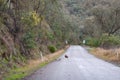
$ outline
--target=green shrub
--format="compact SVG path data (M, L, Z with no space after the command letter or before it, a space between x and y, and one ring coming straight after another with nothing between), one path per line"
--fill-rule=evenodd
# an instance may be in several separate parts
M102 35L100 39L92 38L90 37L86 38L86 45L96 47L101 46L99 45L106 46L115 46L120 45L120 37L118 36L113 35L109 36L107 35L103 35L103 37Z
M49 46L48 47L49 51L52 53L54 53L57 49L55 46L51 45Z
M101 43L99 39L89 37L89 38L86 39L86 41L85 45L96 47L100 46Z
M32 49L36 47L36 43L34 39L35 39L34 33L29 32L25 34L23 38L23 42L24 42L27 49Z
M53 33L47 32L47 36L51 41L54 40L54 36Z
M119 36L111 35L112 36L103 35L101 38L102 45L103 44L108 43L110 45L120 45L120 37Z

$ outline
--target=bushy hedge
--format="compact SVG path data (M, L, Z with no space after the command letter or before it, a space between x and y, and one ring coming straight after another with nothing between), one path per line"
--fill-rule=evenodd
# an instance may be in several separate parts
M102 44L109 43L107 44L114 45L120 45L120 37L119 36L111 35L112 36L103 35L101 38L101 40Z
M101 43L99 39L89 37L89 38L86 39L86 44L85 42L86 45L95 47L100 46L100 42Z
M89 37L85 39L86 41L85 45L96 47L103 45L104 47L104 45L111 46L115 46L120 45L120 37L118 36L113 35L109 36L108 35L105 35L101 36L101 38L95 38Z

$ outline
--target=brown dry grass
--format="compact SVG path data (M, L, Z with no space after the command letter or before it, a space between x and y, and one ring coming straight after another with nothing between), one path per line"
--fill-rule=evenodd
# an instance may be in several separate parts
M29 60L28 64L26 65L28 66L24 66L28 69L33 69L37 67L39 66L37 65L40 65L42 63L47 63L51 62L51 61L56 59L57 58L61 55L62 55L65 50L63 49L61 50L60 50L52 54L47 55L43 57L43 62L41 59L33 60Z
M95 48L91 50L91 53L95 55L95 56L105 60L108 61L116 61L120 62L120 48L118 49L111 49L107 50L102 48ZM119 56L117 56L117 53L119 53Z
M43 62L51 62L49 61L53 60L58 57L62 54L64 54L62 53L66 50L63 49L61 50L60 50L54 53L44 56L43 59L45 61L40 60L42 59L33 60L29 60L29 65L37 65Z

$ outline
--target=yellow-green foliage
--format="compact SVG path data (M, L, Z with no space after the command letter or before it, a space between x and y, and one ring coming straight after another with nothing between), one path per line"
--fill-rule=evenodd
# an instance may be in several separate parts
M38 13L35 11L31 11L33 12L26 13L25 12L21 18L22 21L26 24L28 25L26 26L30 26L33 27L39 24L43 17L40 17Z
M39 14L34 11L30 13L31 16L33 20L34 25L38 25L41 20L41 17L40 19Z

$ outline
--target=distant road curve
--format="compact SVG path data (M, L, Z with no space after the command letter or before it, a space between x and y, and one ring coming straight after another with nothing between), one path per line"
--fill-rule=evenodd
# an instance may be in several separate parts
M99 59L88 53L83 47L79 46L71 46L65 53L68 57L69 58L65 58L63 54L60 58L60 59L57 60L49 64L43 68L37 71L29 76L26 77L22 80L120 80L120 68L109 63Z

